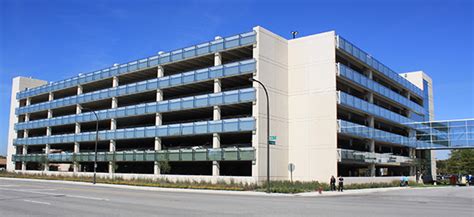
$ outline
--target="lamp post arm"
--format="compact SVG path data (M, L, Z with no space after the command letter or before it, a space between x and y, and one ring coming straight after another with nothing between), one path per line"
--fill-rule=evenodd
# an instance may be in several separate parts
M270 108L269 95L267 89L264 84L260 81L256 79L252 78L249 78L250 81L254 81L261 85L263 88L266 95L267 107L267 193L270 193Z

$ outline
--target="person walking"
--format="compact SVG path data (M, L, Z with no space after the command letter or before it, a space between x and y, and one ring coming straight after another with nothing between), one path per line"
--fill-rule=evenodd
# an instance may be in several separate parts
M331 191L336 191L336 178L333 176L331 176L330 181L330 185Z
M344 178L341 176L339 176L338 181L339 181L338 186L338 191L343 192L344 186L343 187Z

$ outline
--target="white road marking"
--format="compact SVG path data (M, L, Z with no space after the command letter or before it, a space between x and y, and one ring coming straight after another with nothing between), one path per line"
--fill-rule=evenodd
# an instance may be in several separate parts
M42 189L35 189L35 191L30 190L26 189L10 189L0 188L0 190L6 190L20 192L29 193L33 193L46 195L55 196L63 196L73 198L87 199L92 200L109 201L109 199L105 198L90 197L77 195L64 194L60 194L45 192L44 192L37 191Z
M98 200L105 201L109 201L109 199L103 198L89 197L85 196L73 195L64 195L67 197L78 198L83 199Z
M20 190L27 191L39 191L37 192L44 191L54 191L58 189L22 189Z
M46 205L52 205L50 203L46 202L37 201L31 200L22 200L26 202L41 204Z

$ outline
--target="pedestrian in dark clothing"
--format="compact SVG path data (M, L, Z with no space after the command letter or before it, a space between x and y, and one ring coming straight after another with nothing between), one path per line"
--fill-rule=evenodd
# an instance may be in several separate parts
M344 187L343 184L344 180L342 176L341 175L338 179L339 183L338 184L338 191L343 192Z
M333 176L331 176L330 181L330 185L331 191L336 191L336 178Z

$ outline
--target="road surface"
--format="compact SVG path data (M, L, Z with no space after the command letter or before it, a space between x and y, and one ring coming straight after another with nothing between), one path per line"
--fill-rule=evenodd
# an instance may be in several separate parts
M4 217L9 216L131 216L135 217L142 216L339 216L343 217L356 216L394 216L398 217L417 216L444 216L473 216L474 210L474 187L459 187L395 190L384 192L350 195L342 192L340 196L320 197L247 195L234 195L205 193L171 192L116 188L112 187L31 181L0 179L0 216Z

